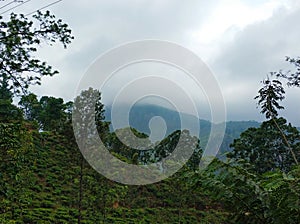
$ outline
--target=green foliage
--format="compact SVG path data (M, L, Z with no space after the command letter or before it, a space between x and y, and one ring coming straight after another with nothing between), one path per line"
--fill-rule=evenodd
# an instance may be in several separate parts
M292 71L284 72L280 70L279 72L275 73L277 77L283 78L287 80L287 85L291 87L300 87L300 58L298 57L296 58L286 57L286 61L293 65L295 65L294 66L296 70L293 73Z
M30 149L30 133L26 133L26 128L24 123L0 123L0 136L1 134L0 145L2 162L16 159L19 155L19 154L23 154L23 152L28 150L29 147Z
M287 174L283 173L279 171L273 172L269 172L264 174L260 184L268 196L265 200L266 205L267 209L265 212L265 216L270 218L272 223L298 223L300 219L300 166L296 166Z
M19 108L12 104L12 95L13 95L9 89L8 82L8 81L4 76L0 83L0 121L3 122L7 122L12 120L16 121L17 120L22 120L22 114Z
M278 170L266 173L262 175L249 172L248 170L235 164L223 162L216 160L206 170L197 174L191 178L192 184L200 189L206 189L216 202L220 203L230 215L226 223L298 223L300 217L299 182L299 165L286 174Z
M0 84L0 99L3 100L7 100L12 101L12 95L13 95L11 91L10 90L7 77L3 76L3 77Z
M295 162L290 150L282 136L282 132L284 132L289 145L293 150L296 155L296 158L300 159L300 134L298 130L290 124L283 118L279 118L275 120L280 128L279 131L273 120L263 122L259 128L250 128L241 134L241 138L235 139L231 146L234 150L226 156L233 159L236 161L242 160L251 166L255 172L262 173L278 169L287 172L291 169Z
M51 131L64 132L71 124L71 114L73 102L64 102L62 98L58 98L46 96L41 97L39 101L36 95L30 92L30 94L22 96L19 103L24 113L25 119L29 121L33 121L37 123L40 129L44 131Z
M284 91L279 80L266 81L258 96L262 111L270 120L262 123L260 127L247 129L231 146L235 149L228 155L231 160L224 162L216 159L204 170L199 171L198 167L202 153L199 139L190 135L186 130L173 132L159 143L153 144L149 141L148 136L130 127L109 132L109 122L105 122L104 109L99 91L91 88L84 91L72 102L65 103L61 98L43 96L39 101L34 94L23 96L19 104L25 113L25 122L19 115L10 117L18 108L12 105L12 91L13 83L9 85L8 75L4 75L0 89L0 112L1 116L0 131L0 148L1 152L0 175L0 223L165 223L292 223L300 223L300 168L296 160L300 158L300 132L283 118L278 118L277 110L282 108L278 102L284 99ZM193 148L194 152L190 160L174 175L158 183L144 186L127 186L110 181L95 171L83 158L75 142L71 120L72 110L73 114L75 131L79 139L78 143L84 145L95 135L100 137L109 151L116 157L128 163L138 164L161 163L161 172L165 172L163 158L170 156L176 147L183 152L182 157L177 158L179 163L185 156L187 149ZM233 136L246 127L233 128L228 126L227 135ZM141 151L134 137L141 139L149 149ZM45 14L46 26L56 26L46 18L50 15ZM60 35L47 39L51 42L57 39L63 42ZM131 148L122 142L119 138L130 143ZM95 129L90 129L90 125L94 125ZM40 127L44 132L37 132ZM23 89L22 85L14 87ZM26 83L25 79L21 82Z
M284 107L280 105L278 101L281 101L286 97L284 96L285 92L283 86L282 88L282 83L278 80L277 79L271 80L269 80L269 78L263 81L263 87L258 91L259 95L254 98L258 99L258 103L261 107L261 113L265 114L265 115L267 119L272 118L274 118L278 116L278 111L276 110L284 109Z
M37 98L37 95L30 93L30 94L22 96L19 102L19 106L20 106L24 113L25 119L29 120L30 121L37 121L39 116L39 113L41 109L41 106Z
M91 88L87 90L83 90L80 95L76 97L74 101L73 116L73 124L76 135L81 139L77 142L85 142L88 138L89 134L94 136L98 134L102 137L104 142L109 129L109 123L104 121L105 118L104 113L104 107L101 101L101 94L98 90ZM94 129L90 128L92 127L97 127ZM88 132L95 131L92 133ZM98 133L94 133L96 131Z
M11 122L9 123L0 123L0 196L0 213L9 214L9 217L13 218L17 217L14 211L27 203L30 197L28 193L28 188L24 188L24 186L30 186L31 182L31 170L28 168L32 161L28 160L27 154L31 153L33 148L33 141L31 127L29 124L22 122Z
M266 118L268 119L272 119L277 128L286 144L287 148L288 147L294 161L298 166L298 161L297 156L289 142L285 133L277 122L275 118L277 118L278 114L277 110L285 108L279 104L279 101L281 101L285 98L284 93L285 95L285 91L281 83L278 78L270 81L269 78L267 80L263 81L264 86L259 90L259 95L254 98L258 99L258 103L261 107L261 113L265 114ZM293 73L291 77L283 75L282 77L292 80L296 77L298 77L298 75L293 75ZM295 79L293 84L297 86L297 79L295 82ZM292 63L297 63L292 59L291 64ZM272 76L277 73L271 72L271 73ZM276 76L280 77L281 72ZM291 59L288 58L287 60L291 60ZM291 85L291 83L287 84Z
M227 121L226 124L225 134L220 148L218 153L218 157L225 157L226 153L227 153L233 150L230 147L230 145L234 140L235 139L239 138L241 134L242 133L248 129L251 128L255 128L260 126L260 123L255 121ZM206 144L204 144L204 142L202 138L200 136L200 143L202 148L204 149L207 143L210 131L207 135Z
M159 116L163 118L166 123L167 127L166 132L166 136L170 135L176 131L181 129L181 124L180 117L183 117L190 125L190 130L191 136L199 132L200 145L202 149L205 149L211 132L211 128L213 124L209 121L200 119L194 116L187 114L182 113L159 106L155 105L142 105L136 104L130 109L129 118L129 125L140 132L150 135L149 123L153 116ZM235 138L239 138L240 134L244 131L251 127L258 127L261 123L254 121L227 121L226 124L225 136L224 136L222 144L219 150L219 156L221 156L232 149L229 146ZM107 121L111 121L111 108L106 106L105 111L105 116ZM116 115L125 113L126 108L120 106L116 111ZM196 125L197 122L199 122L200 126Z
M62 98L58 98L52 97L44 96L39 100L40 108L37 118L40 124L41 124L41 128L45 131L60 131L61 129L64 125L66 121L67 117L66 111L67 107Z
M22 164L27 165L18 182L6 178L5 192L9 192L9 196L0 195L1 204L0 220L5 223L13 222L26 223L38 223L42 220L46 223L77 223L78 211L78 202L80 186L80 167L81 155L74 142L68 136L54 132L41 132L33 131L33 145L34 149L25 154L26 161ZM204 198L201 192L191 189L186 181L181 181L179 177L190 169L183 169L171 178L156 184L144 186L134 186L130 187L112 182L98 173L84 161L82 180L82 186L81 223L172 223L176 222L191 223L223 223L227 214L220 209L212 209L208 198ZM1 166L1 170L13 177L17 168L12 165L10 171ZM16 190L12 190L17 186Z
M106 142L105 142L107 149L120 159L125 162L136 164L144 164L159 163L163 172L164 166L163 158L169 157L176 147L180 151L179 155L176 159L177 162L181 162L189 157L188 152L189 151L193 150L193 154L187 164L192 169L196 170L198 168L202 153L202 151L200 148L200 142L198 138L190 135L189 131L185 130L181 131L179 130L172 133L160 142L156 144L151 143L147 135L139 132L133 128L125 128L121 129L117 129L115 132L109 133L108 137Z
M19 108L12 104L11 100L0 99L0 122L20 121L24 118L22 116L22 112Z
M8 21L3 21L3 17L0 17L0 46L1 50L0 55L0 71L1 75L0 81L2 84L4 80L8 80L8 90L10 90L17 94L26 92L30 85L39 84L42 76L51 76L57 73L57 71L53 71L52 67L34 57L33 55L37 50L37 46L44 42L52 43L58 41L62 43L65 48L70 43L73 38L71 35L71 31L66 24L61 21L63 20L55 20L55 16L51 15L49 11L43 13L39 12L33 16L33 20L30 20L23 15L17 15L13 13Z
M127 127L129 128L124 128L115 130L115 132L109 133L107 138L105 144L108 150L116 155L120 159L127 162L136 164L141 163L145 164L149 162L149 156L146 150L142 150L141 143L142 141L144 148L152 148L152 145L146 134L138 132L136 129Z

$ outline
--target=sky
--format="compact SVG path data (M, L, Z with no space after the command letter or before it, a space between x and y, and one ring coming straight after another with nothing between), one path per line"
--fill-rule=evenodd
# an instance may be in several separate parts
M169 41L180 45L195 53L208 67L217 80L223 95L227 112L227 120L256 120L261 121L265 118L260 114L254 99L263 79L271 72L291 68L285 60L286 56L295 57L300 56L300 30L298 26L300 19L300 2L296 0L218 0L212 1L192 0L188 1L174 0L127 0L121 1L111 0L107 1L97 0L63 0L48 8L57 18L61 18L71 27L75 40L66 50L59 45L50 46L42 45L37 56L46 61L61 73L51 78L43 78L41 86L30 88L33 92L40 96L49 95L70 100L74 99L79 82L91 64L101 55L113 48L125 43L140 40L151 39ZM299 105L300 88L287 88L286 99L283 103L286 109L279 113L294 124L300 126ZM17 13L29 13L55 1L45 0L31 0L13 10ZM123 79L111 80L109 85L103 93L103 102L109 105L112 93L130 81L128 77ZM204 111L203 115L206 119L208 103L202 103L201 98L206 95L190 88L196 100L199 93L200 104ZM177 82L184 83L185 87L189 88L190 82L181 75Z

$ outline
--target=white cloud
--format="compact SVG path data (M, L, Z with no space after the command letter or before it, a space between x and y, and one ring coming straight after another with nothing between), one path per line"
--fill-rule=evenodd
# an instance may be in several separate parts
M259 118L249 106L254 102L253 98L260 86L260 82L270 71L277 71L282 68L286 68L290 65L284 61L285 56L290 56L295 57L299 55L300 49L298 42L300 35L300 31L292 25L300 19L300 7L291 9L285 7L277 9L269 19L249 25L235 34L234 38L230 41L223 43L222 50L212 63L212 67L219 79L221 84L225 89L224 93L229 109L233 108L235 116L244 119L248 116L242 116L246 112L253 114L254 118ZM284 111L283 113L289 115L290 120L299 125L299 117L294 114L294 110L299 112L300 106L289 100L285 102L288 108L293 108L292 112ZM289 92L286 98L295 100L295 92ZM240 102L235 101L238 96L242 96ZM238 105L244 105L239 107Z
M277 8L279 3L275 4L275 2L266 2L258 6L254 6L250 7L244 2L237 0L222 1L213 11L211 15L207 18L205 24L198 31L194 31L190 34L201 43L206 43L208 44L222 37L225 32L233 27L240 29L252 23L260 21L265 20L271 17L274 9Z
M208 63L214 73L217 77L224 92L230 119L257 119L261 118L256 110L253 98L259 86L259 81L270 71L277 70L285 66L284 59L285 55L298 56L300 51L299 39L300 33L297 28L297 23L300 18L299 1L295 0L233 0L203 1L193 0L189 1L173 0L162 1L158 0L96 1L88 0L66 1L66 0L50 8L57 17L62 19L70 25L76 38L67 50L63 50L59 47L49 48L45 46L39 54L62 73L52 78L45 78L41 87L34 87L33 90L40 95L51 95L63 97L69 101L73 98L77 84L89 65L100 55L109 49L125 42L143 39L161 39L176 42L193 51ZM29 12L51 2L42 0L33 0L22 7L18 8L18 12ZM287 100L288 108L300 111L291 102ZM292 91L289 94L294 101L297 92ZM299 120L295 113L290 113L294 121Z

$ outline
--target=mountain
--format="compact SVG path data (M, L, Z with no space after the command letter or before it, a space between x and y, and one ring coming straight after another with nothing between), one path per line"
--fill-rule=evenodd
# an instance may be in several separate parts
M110 127L113 130L130 126L150 136L150 140L153 142L159 141L173 132L181 129L181 120L181 118L189 129L191 135L195 135L199 134L200 143L202 148L205 148L210 134L212 125L216 125L217 126L221 124L213 124L209 121L201 119L189 114L179 112L156 105L144 104L136 104L129 110L129 121L125 114L126 110L126 105L117 106L119 107L114 109L114 127ZM231 150L229 146L233 141L235 139L239 137L241 133L251 127L258 127L261 123L254 121L229 121L225 124L226 126L225 133L221 147L218 154L222 154ZM105 116L107 121L111 121L111 107L105 107ZM161 117L165 124L165 126L160 119L154 119L156 116ZM119 117L120 121L115 122ZM182 129L187 129L184 126ZM151 129L154 130L152 134Z

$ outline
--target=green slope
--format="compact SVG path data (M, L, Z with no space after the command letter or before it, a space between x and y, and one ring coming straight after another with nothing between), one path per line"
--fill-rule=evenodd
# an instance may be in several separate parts
M25 169L19 173L21 180L8 181L5 189L0 189L0 223L77 223L79 202L80 182L80 168L81 156L72 138L50 132L39 133L33 130L33 148L26 156L20 165ZM186 183L178 180L180 173L160 183L144 186L126 186L112 182L96 172L85 161L83 167L82 186L81 223L176 223L180 222L187 223L223 223L227 215L218 206L214 206L210 199L201 192L196 192L188 188ZM6 188L7 193L13 190L20 193L13 198L2 194Z

